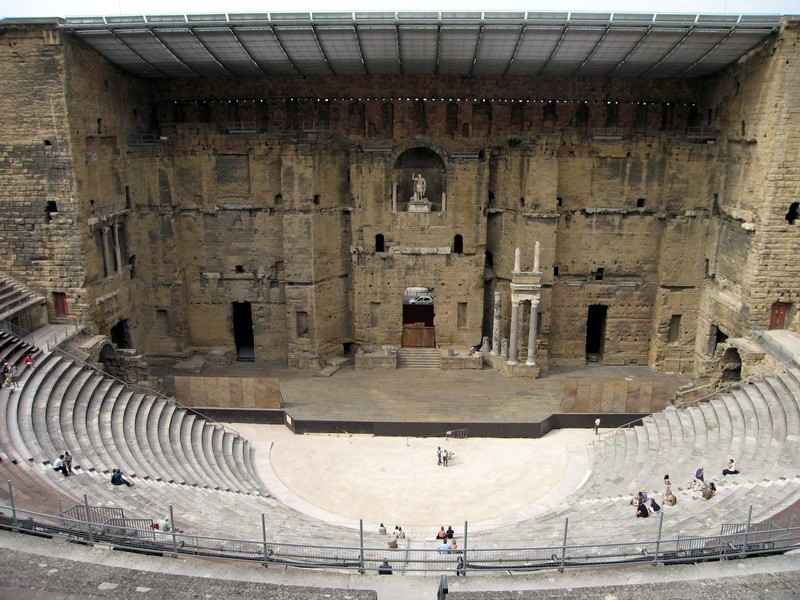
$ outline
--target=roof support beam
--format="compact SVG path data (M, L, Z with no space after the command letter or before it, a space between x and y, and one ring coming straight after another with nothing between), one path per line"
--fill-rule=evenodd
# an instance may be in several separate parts
M353 30L360 59L363 66L366 74L370 76L370 72L365 60L362 45L361 43L357 25L353 25Z
M606 74L606 76L610 76L613 72L620 68L633 54L644 42L647 37L652 31L652 26L648 26L647 30L644 33L638 41L628 53L623 57L621 61Z
M312 23L311 28L313 32L315 41L322 57L329 70L334 76L337 75L330 62L319 39L317 32L317 26Z
M275 30L274 26L270 25L269 29L274 36L277 44L287 61L295 72L301 75L305 75L305 73L302 73L295 63L292 60L281 41L276 31Z
M545 63L538 72L536 76L541 76L542 74L547 68L551 62L559 48L565 37L567 30L567 25L562 26L562 31L558 41L554 47L550 55Z
M516 57L522 42L524 36L526 31L526 27L524 24L520 29L519 35L510 59L509 60L502 74L504 76L507 74Z
M687 67L675 75L675 77L679 77L685 73L691 70L692 68L703 60L723 43L733 34L734 30L731 28L725 36L710 49Z
M192 28L189 28L188 32L189 31L195 40L215 61L228 75L234 75L229 69L225 67L218 57L199 39Z
M694 26L691 26L682 38L660 59L656 63L652 65L645 71L640 76L645 76L649 73L655 69L661 64L679 48L687 39L694 30Z
M473 75L474 68L477 61L480 48L483 36L484 27L483 23L479 26L475 49L473 55L473 59L469 71L469 76Z
M396 48L399 66L400 74L404 74L404 67L402 58L402 54L400 30L399 23L395 23L395 34Z
M257 62L246 48L242 43L238 36L233 28L229 28L232 35L236 42L243 52L253 64L264 74L266 74L266 72Z
M441 44L441 24L437 24L436 37L435 62L435 70L434 72L437 76L439 73L440 54Z
M610 24L606 26L606 27L603 33L598 41L592 49L578 68L573 71L572 76L576 76L585 65L590 61L592 57L596 52L606 37L610 29Z

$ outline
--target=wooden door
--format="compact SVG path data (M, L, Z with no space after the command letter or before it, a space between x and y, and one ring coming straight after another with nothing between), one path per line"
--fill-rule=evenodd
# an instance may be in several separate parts
M69 315L69 309L68 304L67 297L66 293L58 292L54 292L56 317L65 317Z
M408 348L432 348L436 347L435 340L435 328L427 326L423 323L408 323L403 325L401 346Z
M791 306L789 303L777 302L772 305L769 328L770 330L777 329L784 329L787 315Z

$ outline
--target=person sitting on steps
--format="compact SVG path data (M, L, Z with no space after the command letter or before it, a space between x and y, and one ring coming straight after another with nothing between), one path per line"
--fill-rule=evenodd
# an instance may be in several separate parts
M111 483L116 486L123 485L123 484L129 487L133 485L133 483L124 478L120 469L115 468L112 472Z

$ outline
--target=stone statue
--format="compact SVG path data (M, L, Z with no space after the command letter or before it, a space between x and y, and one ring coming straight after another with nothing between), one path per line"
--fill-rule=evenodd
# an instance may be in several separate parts
M427 183L424 177L420 174L414 174L412 171L412 179L414 182L414 193L413 200L416 201L424 200L425 198Z
M427 183L422 174L416 174L412 172L412 180L414 183L414 193L409 202L408 211L411 212L430 212L431 208L431 202L425 197L427 188Z

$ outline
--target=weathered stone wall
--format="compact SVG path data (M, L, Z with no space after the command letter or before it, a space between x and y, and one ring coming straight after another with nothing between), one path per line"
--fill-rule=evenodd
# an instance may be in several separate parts
M3 269L47 298L50 317L56 316L52 292L65 292L70 309L80 313L87 305L84 287L84 266L81 254L82 239L79 232L80 213L73 174L73 153L65 87L65 60L62 34L53 26L10 26L0 27L0 62L4 79L0 96L0 112L3 116L0 132L0 236L4 241L1 255Z
M710 267L701 306L696 350L699 368L713 350L716 329L731 337L747 335L751 327L769 328L772 303L783 302L791 305L785 328L800 331L797 306L800 295L800 264L797 260L797 249L800 245L800 221L789 222L790 205L798 199L800 175L800 99L796 93L800 80L800 67L797 60L800 25L791 19L777 36L756 48L736 64L710 80L704 101L713 124L720 128L718 167L708 174L712 193L713 227L706 250Z
M501 336L510 337L510 283L516 247L522 250L523 271L532 268L534 242L542 243L539 351L544 363L577 364L586 360L587 313L591 304L608 306L601 347L605 364L648 364L666 371L686 371L712 354L715 331L742 336L753 326L767 327L773 302L797 303L800 277L798 226L785 218L798 194L799 117L797 25L792 23L737 63L707 81L683 80L415 76L140 79L123 74L81 43L48 25L1 28L0 64L9 68L8 84L0 93L0 111L16 116L0 127L0 199L8 209L0 217L6 270L40 292L67 291L70 303L104 334L127 318L134 347L153 355L177 355L197 349L234 346L233 302L251 303L256 360L286 361L291 367L316 368L351 344L400 344L404 289L417 285L433 288L437 344L465 348L491 334L493 292L502 292ZM408 204L416 169L425 169L434 212L414 213L392 207ZM684 135L688 125L721 128L716 144L694 143ZM528 308L521 313L520 357L527 349ZM597 127L619 127L619 141L594 137ZM230 123L253 123L250 134L230 134ZM120 257L108 257L109 237L119 236ZM800 328L796 308L792 308L786 327ZM49 199L57 203L57 214L44 213ZM429 162L417 168L414 152Z

